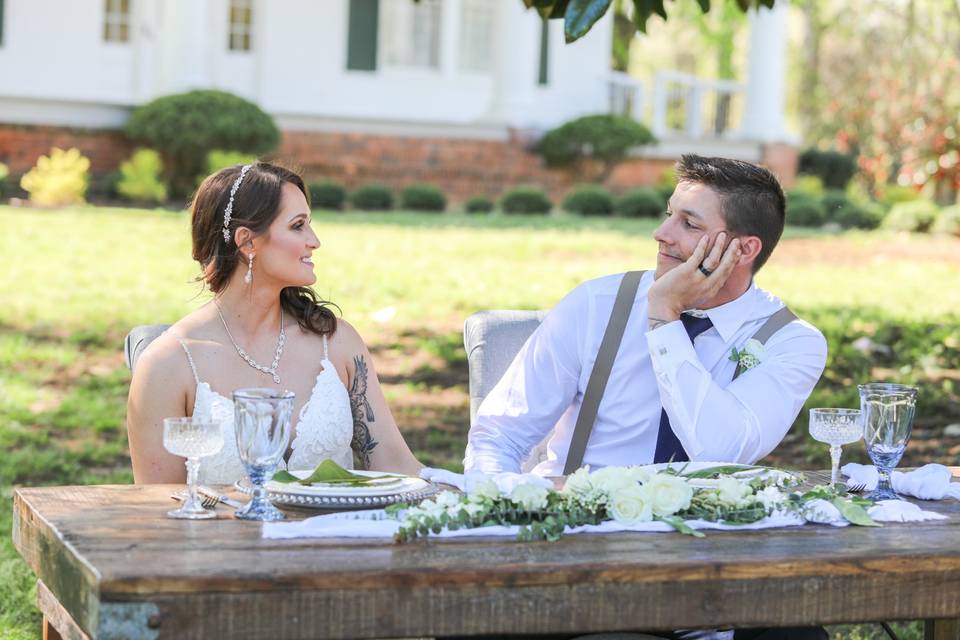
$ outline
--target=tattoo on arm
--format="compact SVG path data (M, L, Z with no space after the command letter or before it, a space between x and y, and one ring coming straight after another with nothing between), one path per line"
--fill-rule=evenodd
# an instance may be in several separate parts
M653 330L658 328L664 325L669 324L669 320L662 319L650 317L648 318L649 326L649 330Z
M367 398L368 376L367 365L363 356L354 356L355 372L349 393L350 404L353 421L353 438L351 444L358 467L364 469L370 469L370 452L377 446L378 442L372 439L369 428L368 423L375 420L373 409Z

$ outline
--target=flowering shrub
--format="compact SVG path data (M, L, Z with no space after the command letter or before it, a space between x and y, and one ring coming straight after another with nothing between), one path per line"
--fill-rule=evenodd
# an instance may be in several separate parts
M164 202L167 198L167 188L161 178L163 167L160 155L157 151L149 149L138 149L129 160L122 163L120 170L121 177L116 188L118 193L131 200L142 202Z

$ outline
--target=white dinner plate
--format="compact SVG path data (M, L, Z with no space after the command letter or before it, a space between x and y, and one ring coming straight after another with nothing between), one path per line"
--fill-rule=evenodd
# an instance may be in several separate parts
M396 477L396 474L372 471L352 470L352 473L378 479L368 484L357 486L345 485L337 483L315 483L311 485L303 485L296 482L289 483L273 481L268 482L266 486L268 491L293 495L338 497L347 496L384 496L422 490L429 486L428 482L420 478L407 476ZM289 470L291 474L302 479L310 476L314 470Z

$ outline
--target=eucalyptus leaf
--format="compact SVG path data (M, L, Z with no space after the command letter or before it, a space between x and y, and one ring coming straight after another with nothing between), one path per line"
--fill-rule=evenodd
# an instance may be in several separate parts
M735 465L725 465L710 467L687 473L681 471L681 475L687 478L709 479L713 478L717 478L722 475L732 475L739 472L750 470L764 468L759 466L733 464Z
M863 507L849 500L838 497L833 499L832 504L837 507L843 517L852 524L860 526L865 526L878 527L882 526L871 518Z
M678 532L696 537L705 537L703 533L690 527L683 519L675 516L664 516L658 518L660 521L664 522L672 527Z

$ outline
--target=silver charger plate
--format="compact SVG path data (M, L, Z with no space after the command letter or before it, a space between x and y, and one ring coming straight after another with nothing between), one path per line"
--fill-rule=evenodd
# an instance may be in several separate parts
M299 493L274 490L268 490L268 498L275 504L302 508L331 509L367 509L387 506L391 504L409 502L417 502L432 496L438 492L439 488L434 483L429 483L425 488L381 495L361 496L310 495ZM235 482L235 488L240 492L246 495L252 495L252 487L247 477Z

